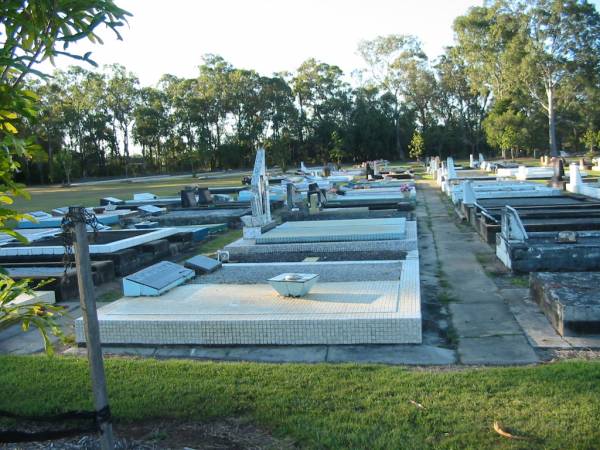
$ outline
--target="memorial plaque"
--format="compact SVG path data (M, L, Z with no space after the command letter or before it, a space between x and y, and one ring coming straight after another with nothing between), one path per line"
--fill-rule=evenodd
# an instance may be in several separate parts
M195 273L191 270L174 263L166 261L163 261L123 278L124 295L128 296L151 295L159 295L176 286L184 283L185 281L194 277Z
M198 255L189 259L185 261L184 266L197 272L202 273L210 273L215 271L222 266L221 262L211 258L202 255Z

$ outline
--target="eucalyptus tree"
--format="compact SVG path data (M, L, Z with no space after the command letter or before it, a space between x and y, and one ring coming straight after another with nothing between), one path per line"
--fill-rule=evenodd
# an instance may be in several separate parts
M123 155L125 163L125 177L128 173L128 167L130 155L129 148L131 128L134 116L133 113L138 100L139 90L139 79L132 73L127 71L125 67L119 64L114 64L104 67L107 72L106 87L104 101L114 123L113 127L117 148L120 141L123 143ZM117 136L117 130L121 132Z
M329 148L334 145L331 138L333 132L344 128L349 118L350 108L350 87L343 79L343 71L337 66L324 63L311 58L301 64L291 82L292 88L297 100L299 111L299 136L302 144L307 144L304 149L309 157L327 160L329 155Z
M515 110L513 105L507 100L496 103L484 121L483 124L488 142L492 147L499 148L502 152L502 158L507 159L507 151L510 150L512 160L517 155L519 150L525 148L530 142L529 128L526 115L521 111Z
M585 0L533 0L520 7L521 36L524 43L524 55L515 71L515 77L526 86L530 94L541 106L547 115L550 152L551 156L559 156L556 132L556 114L558 102L563 102L577 93L567 88L568 80L577 77L591 79L597 78L600 67L600 16L594 6Z
M209 54L203 56L203 63L199 68L199 74L197 81L198 96L204 110L204 119L206 124L207 152L208 160L211 170L216 168L219 164L219 151L225 137L227 118L232 108L230 86L230 75L234 67L218 55Z
M259 74L253 70L233 69L229 74L230 114L233 122L232 127L233 141L239 148L241 159L247 165L252 163L254 152L265 129L265 123L261 117L261 113L266 107L263 91L263 81Z
M396 126L394 108L395 110L395 100L389 95L381 96L379 89L375 86L363 86L356 89L353 96L354 100L347 131L347 141L353 157L358 161L370 160L382 157L391 158L395 157L395 132Z
M525 3L514 0L498 0L485 6L471 8L467 14L456 19L454 26L457 38L457 48L467 63L467 75L472 86L481 91L490 90L495 101L520 97L526 94L528 98L523 98L523 104L534 102L547 116L548 141L551 155L558 156L557 129L557 110L566 110L569 102L576 98L581 103L581 92L589 85L598 86L597 80L600 67L600 17L594 6L585 0L531 0Z
M427 57L423 51L419 40L415 36L396 34L385 36L381 36L369 41L362 41L359 45L358 51L369 67L374 82L385 92L389 94L394 101L395 139L397 155L404 160L406 155L402 145L401 114L401 106L408 91L409 80L408 71L414 72L426 63Z
M448 128L457 127L455 131L460 137L461 144L469 147L471 153L477 154L481 151L480 147L485 138L483 132L482 123L485 117L491 99L490 90L485 88L481 89L476 85L471 83L468 72L468 65L463 55L454 47L449 47L439 59L435 67L439 85L439 95L437 103L437 111L443 124Z
M172 130L172 125L169 114L167 97L164 92L156 88L148 87L143 87L140 92L140 99L135 108L133 113L134 119L134 125L132 130L134 141L141 147L144 160L148 162L151 167L156 167L161 171L164 167L167 160L164 146Z

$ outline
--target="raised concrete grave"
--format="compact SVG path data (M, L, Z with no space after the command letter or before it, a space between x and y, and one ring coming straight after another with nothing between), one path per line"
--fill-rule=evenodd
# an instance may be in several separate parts
M172 228L164 228L153 230L125 230L101 231L96 234L92 232L88 232L89 245L90 254L106 254L129 248L181 233L179 230ZM8 243L0 248L0 257L19 256L50 255L63 255L65 250L61 237L48 237L28 244L14 243Z
M531 298L536 302L554 327L561 336L569 336L592 333L600 335L600 273L594 272L552 273L547 272L531 273L530 280Z
M129 297L146 296L158 296L194 277L195 275L194 271L168 261L162 261L128 276L123 278L123 289L124 295Z
M403 261L399 260L338 261L334 262L328 261L316 261L261 263L240 263L224 264L219 271L196 278L193 282L205 284L221 284L225 283L240 284L262 283L266 280L284 272L318 273L321 282L367 281L386 280L392 281L400 279ZM417 258L417 251L409 253L408 257Z
M176 226L197 225L210 224L225 223L232 227L238 226L241 222L240 218L250 212L250 208L233 208L229 209L201 209L173 210L159 216L153 218L153 220L158 222L162 226Z
M501 233L496 234L496 256L510 269L516 272L566 271L600 270L600 231L556 232L528 232L525 228L518 213L514 208L506 207L502 215Z
M369 226L369 222L376 219L352 220L360 223L357 227L350 228L346 231L342 228L334 226L336 221L289 222L282 228L277 228L279 234L275 237L275 243L268 238L270 231L261 237L266 238L258 243L252 240L239 239L223 249L229 253L230 261L247 262L270 262L281 261L298 262L307 257L317 257L328 261L360 260L401 259L406 252L417 249L417 227L415 221L404 221L403 217L380 220L396 220L399 225L374 225L372 230ZM316 227L293 227L297 224L309 224L314 223ZM401 223L405 223L403 235ZM328 224L320 228L319 224ZM385 227L384 233L380 227Z
M123 298L98 310L102 344L172 345L177 344L218 345L241 344L274 345L336 344L421 343L421 320L418 258L412 257L403 262L400 279L384 281L318 282L307 295L301 298L280 297L269 284L197 284L180 286L160 297ZM78 319L75 324L77 342L84 342L83 323Z
M406 218L387 218L385 219L364 219L342 220L287 222L268 232L256 238L256 244L299 243L322 242L394 240L404 239L406 235Z

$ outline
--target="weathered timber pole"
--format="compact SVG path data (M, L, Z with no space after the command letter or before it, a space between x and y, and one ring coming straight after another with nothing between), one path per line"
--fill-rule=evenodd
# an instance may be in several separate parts
M94 402L100 434L101 450L114 450L114 441L111 417L109 406L100 337L90 259L85 216L85 208L79 207L69 207L69 215L73 224L74 239L73 240L81 309L82 309L88 359L91 375Z

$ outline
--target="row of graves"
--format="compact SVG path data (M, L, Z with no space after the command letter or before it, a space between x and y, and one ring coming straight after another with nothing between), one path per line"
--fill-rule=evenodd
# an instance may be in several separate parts
M489 165L481 155L478 161L471 159L469 168L457 168L450 157L444 162L430 160L428 169L440 187L455 205L456 212L476 230L484 241L495 248L497 257L508 269L518 274L529 274L530 296L539 306L559 334L563 336L577 336L583 334L600 334L600 202L600 185L597 180L587 176L586 169L600 169L582 161L570 165L563 182L563 163L557 161L557 175L547 183L530 181L532 177L541 180L552 177L554 173L546 157L542 158L542 167L528 168L521 166L516 168L496 167L494 175L490 173Z
M218 252L216 259L197 255L181 264L163 261L123 278L124 297L98 310L101 339L104 346L178 346L196 348L213 345L267 345L420 343L422 339L419 281L419 262L416 224L409 209L414 200L414 186L411 179L400 179L369 173L372 166L357 169L357 174L317 173L303 167L303 174L283 177L272 184L266 169L264 150L258 149L249 188L242 197L250 200L250 212L242 216L243 236ZM85 345L83 322L79 319L76 323L76 339L79 344ZM285 192L283 205L276 209L271 198L279 192Z
M236 187L220 188L187 188L182 190L179 197L161 197L145 192L134 194L133 199L125 200L113 197L101 198L98 206L86 208L87 215L91 218L88 228L88 237L94 285L100 286L131 274L157 262L176 259L187 254L192 254L197 247L212 235L233 228L241 228L241 217L250 213L250 202L230 201L230 195L241 189ZM18 222L16 229L28 242L22 242L10 235L0 235L0 264L13 279L52 280L44 288L43 298L62 301L78 298L78 288L76 267L65 259L70 251L70 243L65 240L61 225L69 207L59 207L49 212L41 211L30 212ZM29 302L36 299L23 298Z

